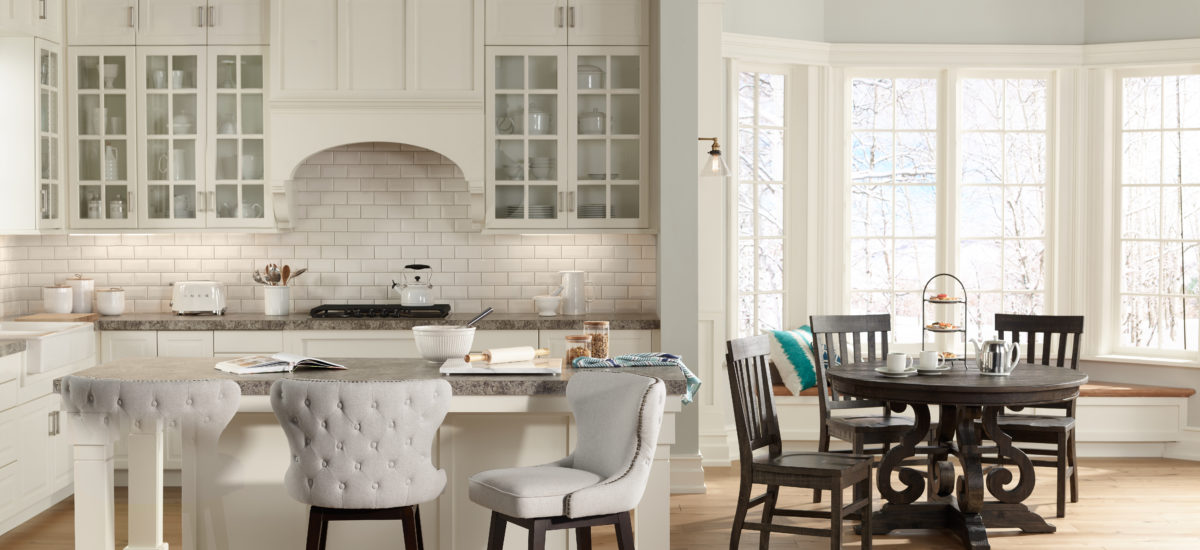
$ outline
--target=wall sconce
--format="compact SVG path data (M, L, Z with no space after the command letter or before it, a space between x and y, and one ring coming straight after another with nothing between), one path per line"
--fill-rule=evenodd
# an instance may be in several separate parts
M717 137L709 138L700 137L698 141L711 141L712 145L709 153L709 158L703 161L700 170L700 176L715 176L724 177L730 174L729 168L722 155Z

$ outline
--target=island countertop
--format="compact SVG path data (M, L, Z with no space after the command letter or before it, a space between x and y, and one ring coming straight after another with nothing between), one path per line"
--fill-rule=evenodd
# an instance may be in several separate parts
M444 319L312 318L306 313L298 313L285 316L270 316L261 314L241 313L221 315L178 315L171 313L129 313L118 316L104 316L95 321L95 329L101 331L196 331L299 330L407 330L419 325L456 325L465 323L475 316L471 313L455 313ZM543 317L530 313L493 313L476 324L479 330L579 330L584 321L595 320L609 321L611 330L659 330L659 318L653 313L601 313L586 315Z
M223 358L189 358L155 357L120 359L75 373L74 376L133 381L162 381L228 379L238 382L243 396L267 395L273 381L284 378L307 380L338 380L354 382L417 380L442 378L450 383L455 395L474 396L508 396L565 395L567 381L576 372L626 372L663 379L669 395L682 395L687 387L680 369L673 367L640 367L619 369L578 369L565 366L561 375L440 375L437 365L418 359L329 359L346 366L348 370L300 369L294 372L248 375L236 375L217 370L213 366ZM55 392L59 389L60 378L54 382Z
M0 357L11 355L25 351L27 348L27 341L19 339L17 340L0 340Z

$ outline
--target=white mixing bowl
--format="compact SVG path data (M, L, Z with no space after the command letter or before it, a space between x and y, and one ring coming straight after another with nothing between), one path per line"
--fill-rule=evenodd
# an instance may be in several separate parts
M455 357L461 358L470 353L475 331L475 327L467 328L457 326L426 325L413 327L414 340L419 353L428 361L440 363Z

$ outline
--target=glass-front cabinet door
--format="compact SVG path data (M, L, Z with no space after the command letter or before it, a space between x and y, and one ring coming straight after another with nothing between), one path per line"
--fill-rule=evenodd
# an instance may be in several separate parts
M36 150L38 171L37 216L39 230L64 228L63 217L65 193L64 176L61 172L62 152L62 98L63 70L61 62L61 47L38 38L36 42L38 92L37 96L38 142Z
M571 102L570 145L572 169L569 174L567 205L570 227L591 228L643 228L648 226L648 142L646 138L648 115L648 55L645 47L573 48L569 49L572 76L569 80Z
M566 48L556 47L532 48L496 47L489 49L487 76L488 93L486 103L488 128L486 205L487 226L497 228L566 228L566 186L569 168L566 152L569 108L561 91L567 88Z
M263 48L221 48L209 47L209 103L207 169L208 177L206 213L208 227L265 227L271 225L265 173L265 62L267 58Z
M203 190L205 180L203 154L204 146L205 96L205 57L202 48L174 47L142 47L138 50L138 110L140 121L137 134L140 147L138 166L139 187L144 201L139 210L140 225L149 228L173 228L204 227L204 213L208 207Z
M71 192L69 207L71 226L81 228L136 228L136 217L132 215L136 197L134 185L136 178L132 165L134 145L131 133L135 126L134 89L135 62L133 47L96 47L73 49L70 55L71 94L69 120L72 136L70 152Z

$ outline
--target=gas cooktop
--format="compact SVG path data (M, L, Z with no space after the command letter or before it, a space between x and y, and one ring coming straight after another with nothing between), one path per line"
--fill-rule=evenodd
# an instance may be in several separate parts
M310 312L311 318L412 318L416 319L429 318L446 318L450 312L450 304L436 304L428 306L404 306L396 304L326 304L313 308Z

